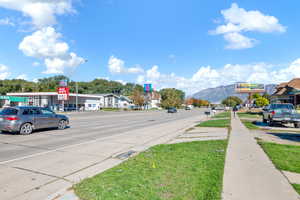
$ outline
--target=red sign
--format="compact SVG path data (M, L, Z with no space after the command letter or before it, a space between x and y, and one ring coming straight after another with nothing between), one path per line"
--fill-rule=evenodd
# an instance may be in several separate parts
M67 87L59 87L57 91L58 95L58 100L68 100L69 98L69 88Z

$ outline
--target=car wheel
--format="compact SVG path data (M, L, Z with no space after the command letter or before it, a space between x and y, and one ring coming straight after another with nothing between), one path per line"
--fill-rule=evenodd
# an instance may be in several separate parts
M273 126L274 124L273 120L271 119L269 119L268 124L269 126Z
M33 128L32 124L28 123L23 124L20 128L20 134L24 135L28 135L32 133L33 132Z
M294 127L296 128L300 128L300 123L298 122L299 123L294 123Z
M64 130L65 129L67 125L66 120L60 120L58 124L58 129L60 130Z
M269 121L263 118L263 123L267 123Z

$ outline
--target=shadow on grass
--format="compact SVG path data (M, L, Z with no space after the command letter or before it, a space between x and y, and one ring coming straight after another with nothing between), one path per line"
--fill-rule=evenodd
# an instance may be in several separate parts
M280 139L293 141L294 142L300 142L300 133L284 133L286 132L281 133L277 133L267 132L266 134L272 135L280 138Z

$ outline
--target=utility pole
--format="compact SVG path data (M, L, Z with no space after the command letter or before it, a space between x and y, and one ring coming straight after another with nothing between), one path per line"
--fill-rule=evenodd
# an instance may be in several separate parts
M76 88L76 111L78 111L78 83L76 80L75 84Z

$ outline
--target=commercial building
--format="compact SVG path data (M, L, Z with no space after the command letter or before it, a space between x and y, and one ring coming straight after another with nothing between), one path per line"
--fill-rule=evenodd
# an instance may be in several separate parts
M274 103L278 102L279 103L291 103L295 105L295 106L299 106L300 104L300 78L296 78L292 80L291 81L282 83L277 86L274 94L272 94L271 98L271 102Z
M125 107L125 102L130 101L113 94L79 94L69 93L69 99L65 101L58 100L58 96L57 92L34 92L32 93L9 93L6 95L13 97L25 98L27 100L23 102L19 102L15 105L30 105L35 106L48 107L54 110L61 110L62 108L66 110L76 110L76 103L77 105L77 109L82 110L98 110L102 108L116 108Z

